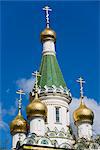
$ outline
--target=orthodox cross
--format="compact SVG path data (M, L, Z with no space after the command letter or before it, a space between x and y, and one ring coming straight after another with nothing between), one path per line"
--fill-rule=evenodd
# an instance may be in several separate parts
M33 77L34 75L36 79L35 82L35 89L37 93L38 90L38 77L40 77L41 76L38 71L36 71L32 73Z
M80 92L81 98L85 97L83 95L83 83L85 83L85 82L82 78L81 76L78 80L76 80L79 84L80 82Z
M20 90L16 91L17 94L19 94L18 106L18 110L20 114L21 113L22 103L22 95L25 95L24 91L22 89L18 89Z
M46 23L47 28L49 28L49 11L51 11L53 10L49 8L51 7L46 6L42 9L45 11Z

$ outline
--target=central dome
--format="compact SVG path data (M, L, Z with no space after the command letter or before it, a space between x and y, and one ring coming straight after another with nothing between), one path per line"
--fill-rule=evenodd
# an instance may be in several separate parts
M46 41L47 40L53 40L55 43L56 39L56 35L55 31L51 30L53 29L47 28L43 31L42 30L40 37L42 42Z
M28 119L31 119L32 117L39 116L44 116L44 118L47 114L47 106L43 103L42 103L38 97L38 96L35 96L35 99L27 106L26 110ZM37 95L37 93L35 94Z

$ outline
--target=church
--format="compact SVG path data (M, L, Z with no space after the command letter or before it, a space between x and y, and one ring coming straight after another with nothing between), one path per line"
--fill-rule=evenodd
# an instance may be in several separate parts
M75 108L73 115L74 125L77 129L77 135L75 135L71 127L70 122L70 104L72 100L72 97L69 89L68 89L61 71L57 61L56 54L55 46L56 40L56 35L55 31L51 29L49 21L49 12L53 10L47 6L42 9L45 11L46 21L46 28L41 32L40 36L41 42L43 46L42 54L42 58L40 66L39 71L36 71L31 75L35 76L35 83L33 86L32 93L30 90L29 99L29 103L26 108L27 120L24 119L21 109L22 109L22 96L26 93L21 89L15 93L19 94L18 107L18 114L10 124L10 131L12 138L12 150L69 150L82 150L86 149L89 150L96 149L100 150L100 145L93 137L92 129L94 118L95 117L92 109L88 108L86 103L84 103L83 85L85 82L81 76L77 81L80 86L80 105Z

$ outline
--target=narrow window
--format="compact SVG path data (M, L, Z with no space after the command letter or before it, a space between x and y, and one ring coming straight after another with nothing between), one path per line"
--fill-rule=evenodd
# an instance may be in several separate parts
M45 123L47 123L47 115L45 118Z
M60 122L59 113L59 109L61 108L57 107L55 108L56 112L56 122Z

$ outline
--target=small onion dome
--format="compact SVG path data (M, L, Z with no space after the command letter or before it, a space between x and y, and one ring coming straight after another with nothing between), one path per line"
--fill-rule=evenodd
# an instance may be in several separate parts
M51 30L53 29L47 28L45 30L41 32L40 39L41 37L41 42L43 42L47 40L53 40L55 43L56 39L56 35L55 31Z
M20 112L19 114L18 112L18 114L15 119L11 122L10 127L10 131L12 135L16 133L27 133L27 124L26 119L25 121L23 117Z
M30 119L30 121L33 117L40 116L46 117L47 115L47 106L42 102L41 101L38 97L38 94L36 93L34 100L27 106L26 110L28 119Z
M94 114L91 109L87 108L87 107L82 101L78 109L75 110L73 114L74 121L77 126L77 123L81 122L80 123L86 122L90 122L88 123L93 124Z

